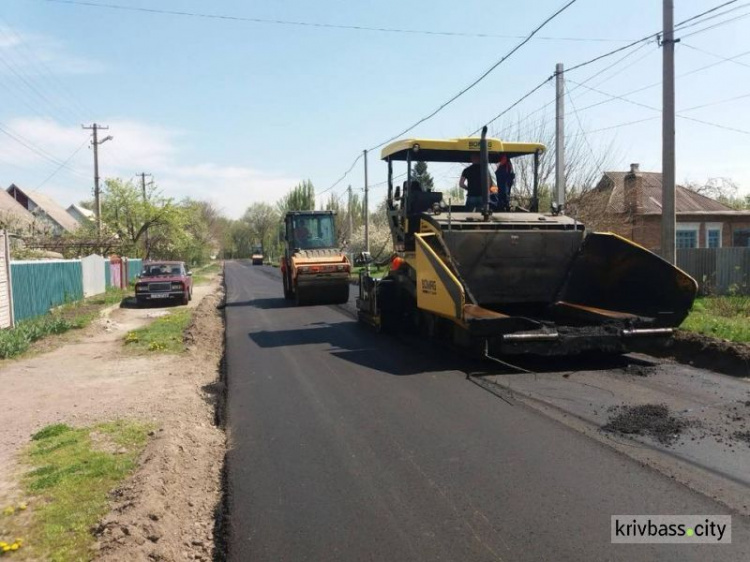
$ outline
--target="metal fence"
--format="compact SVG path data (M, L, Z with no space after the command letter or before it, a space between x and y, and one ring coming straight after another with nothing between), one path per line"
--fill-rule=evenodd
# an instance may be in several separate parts
M750 294L750 248L735 247L731 248L715 248L681 249L677 250L677 266L692 276L698 282L700 293L704 295Z
M82 269L80 260L51 260L49 261L19 261L11 262L12 293L15 320L18 321L45 314L53 307L69 302L83 299L83 283Z

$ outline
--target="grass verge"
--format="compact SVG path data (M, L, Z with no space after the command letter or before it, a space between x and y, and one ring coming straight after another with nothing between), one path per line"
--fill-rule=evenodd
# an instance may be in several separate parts
M24 454L24 459L30 469L22 479L23 488L29 499L28 503L6 509L3 527L6 533L12 533L6 538L0 537L7 544L11 538L18 547L19 557L60 562L91 560L95 554L92 548L96 540L90 530L107 513L109 494L137 467L137 460L148 441L149 425L124 421L116 421L78 429L62 424L48 426L32 436L32 441Z
M178 353L184 351L185 347L183 340L184 333L192 318L192 309L182 308L172 312L165 316L158 318L149 325L143 328L129 332L125 338L125 342L129 348L139 351Z
M19 322L15 328L0 331L0 359L6 359L15 357L27 351L31 344L48 336L63 333L73 329L81 329L89 325L98 315L100 310L105 307L119 302L129 293L120 289L110 288L104 294L61 306L43 316Z
M385 276L388 272L390 267L388 264L383 266L370 266L370 275L374 277L381 277ZM364 267L353 267L350 274L350 279L357 280L359 279L359 272L365 269Z
M193 281L196 285L209 284L214 277L222 271L222 267L219 263L213 263L206 266L200 268L194 271L193 276Z
M682 329L735 342L746 343L750 342L750 296L726 296L724 297L706 297L697 299L690 314L681 327Z

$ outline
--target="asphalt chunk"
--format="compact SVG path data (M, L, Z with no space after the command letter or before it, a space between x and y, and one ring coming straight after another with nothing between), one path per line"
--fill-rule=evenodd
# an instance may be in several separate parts
M624 406L619 408L602 428L603 431L628 435L639 435L648 436L665 445L673 444L688 425L684 420L680 420L670 414L669 408L663 404L647 404L636 406Z

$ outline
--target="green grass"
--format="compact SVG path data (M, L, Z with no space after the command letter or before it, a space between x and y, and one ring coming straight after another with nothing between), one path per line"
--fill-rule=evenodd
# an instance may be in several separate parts
M172 312L166 316L158 318L148 326L128 333L124 342L133 350L154 352L177 353L184 351L183 334L190 322L193 312L185 307Z
M374 277L381 277L387 274L389 270L390 265L389 264L382 266L370 266L370 275ZM366 268L356 266L352 268L350 276L351 279L359 279L359 272Z
M101 308L118 303L129 293L120 289L109 288L107 292L84 300L66 304L43 316L31 319L20 321L14 329L0 330L0 359L6 359L19 356L28 350L32 343L52 335L61 334L73 329L81 329L89 325L98 315Z
M221 272L222 266L217 263L213 263L193 271L193 280L194 284L198 285L210 283L215 276Z
M682 329L731 341L745 343L750 342L750 296L728 296L724 297L707 297L697 299L690 314L681 327Z
M32 436L32 440L23 457L30 469L22 479L23 488L30 498L28 511L29 519L14 530L14 536L23 537L23 547L19 553L23 555L27 548L33 558L59 562L91 560L95 554L92 547L96 541L90 530L108 511L109 494L136 468L138 458L147 443L150 426L133 422L118 421L77 429L63 424L48 426Z

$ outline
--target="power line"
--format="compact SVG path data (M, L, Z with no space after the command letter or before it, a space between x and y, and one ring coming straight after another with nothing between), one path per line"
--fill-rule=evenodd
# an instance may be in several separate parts
M565 88L569 101L574 112L579 129L583 135L584 141L587 146L598 171L600 175L603 175L603 171L594 151L585 133L580 117L573 100L569 90L567 86L567 79L565 82Z
M601 90L587 86L582 86L585 88L593 91L602 95L626 102L627 103L652 110L661 113L661 109L653 106L632 100L620 95L610 94ZM750 135L750 131L745 130L729 126L719 124L703 120L682 115L678 113L677 117L687 120L730 131L737 132L743 134Z
M650 34L628 44L573 66L567 69L566 72L571 72L578 69L628 49L640 43L651 40L661 35L661 30ZM730 0L693 16L676 24L675 29L679 28L690 22L694 21L727 6L735 3L739 0Z
M443 36L500 39L524 39L524 35L505 35L482 33L472 33L449 31L440 31L400 28L379 27L359 25L338 24L322 22L312 22L293 20L272 19L220 14L215 14L130 6L108 3L99 3L80 0L44 0L53 3L83 6L96 8L186 17L277 25L373 32L399 34ZM623 39L601 38L540 36L536 39L551 41L598 42L623 42L629 40Z
M31 142L9 129L7 129L0 124L0 131L12 139L32 152L33 152L42 158L56 165L61 166L68 170L70 172L82 177L87 177L76 170L71 168L49 153L35 145Z
M37 191L51 179L73 159L83 148L89 141L88 137L67 159L63 162L48 176L36 187Z
M750 16L750 12L749 12L742 15L722 21L707 27L692 32L685 35L681 36L681 38L687 38L704 32L709 31L714 29L740 20L746 18Z
M473 88L483 80L493 71L514 54L533 38L538 32L550 22L574 4L578 0L569 0L566 4L546 19L519 43L515 46L505 55L495 63L470 84L453 96L430 113L399 133L388 139L368 149L368 151L373 151L390 142L404 135L422 123L430 119L449 105Z
M345 173L329 187L318 194L321 195L330 191L343 181L347 176L354 168L359 160L364 156L360 153L354 160L351 165Z
M722 64L725 62L733 62L735 59L750 55L750 51L746 51L729 58L719 57L723 60L717 62L702 66L678 75L676 78L682 78ZM661 85L661 81L657 81L647 85L625 93L620 95L623 97L629 96L652 88ZM600 101L580 109L581 112L585 111L592 108L609 103L615 99L611 98L609 99Z
M704 54L720 59L725 62L731 62L737 65L745 67L750 69L750 64L735 60L731 58L727 58L723 56L704 49L699 48L681 41L680 45Z

